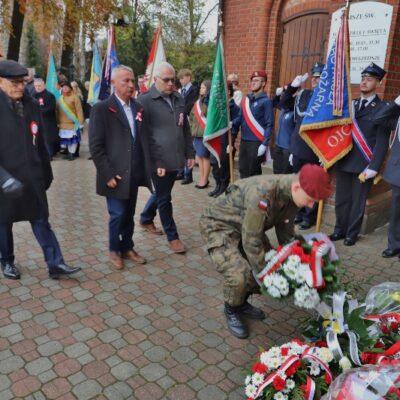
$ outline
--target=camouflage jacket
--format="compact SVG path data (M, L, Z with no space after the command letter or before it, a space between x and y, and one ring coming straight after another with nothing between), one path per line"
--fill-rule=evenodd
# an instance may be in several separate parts
M210 203L203 213L200 223L204 236L207 240L207 250L224 245L225 240L239 237L244 251L253 269L258 271L264 264L265 252L271 248L265 232L273 227L275 228L277 237L280 244L287 242L294 236L294 227L293 220L298 209L292 199L291 190L292 182L296 179L294 175L263 175L240 180L229 186L225 195L219 197Z

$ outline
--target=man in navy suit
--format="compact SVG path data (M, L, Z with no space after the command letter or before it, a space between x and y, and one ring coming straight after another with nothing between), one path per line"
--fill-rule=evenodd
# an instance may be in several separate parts
M107 99L95 105L92 110L89 131L89 141L91 154L97 170L97 180L96 189L98 194L106 197L109 216L109 239L110 261L114 268L119 270L124 268L123 258L141 264L145 263L145 259L134 250L134 244L132 238L134 230L134 216L139 186L147 186L151 191L150 162L147 139L141 135L138 126L142 118L142 111L133 97L135 92L134 79L134 74L131 68L121 65L113 69L111 81L115 92Z

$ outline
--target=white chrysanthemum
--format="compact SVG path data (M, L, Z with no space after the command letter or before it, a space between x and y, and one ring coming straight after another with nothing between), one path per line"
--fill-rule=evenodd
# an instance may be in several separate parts
M289 284L284 288L280 289L280 291L281 295L285 297L286 296L289 294Z
M286 377L285 371L277 371L277 376L278 376L284 380L286 380L287 376Z
M331 350L327 348L319 348L319 356L325 363L329 363L334 359L333 354Z
M287 379L286 382L286 388L288 388L290 390L294 389L295 385L295 383L293 379Z
M256 395L257 387L253 385L247 385L245 391L246 396L250 398L252 398Z
M292 255L288 257L287 262L289 262L291 264L300 264L301 262L301 260L299 256L295 255Z
M271 347L268 351L269 356L272 357L276 357L280 356L281 352L281 348L277 346L272 346L274 347Z
M296 270L296 277L295 279L297 283L301 284L305 282L306 282L306 278L310 272L310 268L308 264L301 263Z
M276 400L288 400L288 396L281 392L277 392L274 396L273 399Z
M268 365L268 360L270 356L269 357L269 352L262 352L260 355L260 362L265 365Z
M287 289L285 288L289 286L287 279L284 276L280 275L275 279L275 286L280 290Z
M346 357L344 356L339 360L339 364L343 371L347 370L351 368L351 364L350 360Z
M254 385L258 386L262 384L264 380L264 374L262 374L257 372L253 374L252 381L253 385Z
M312 363L310 366L310 375L315 376L319 376L321 371L320 368L317 363Z
M295 304L301 307L302 307L305 299L305 297L304 292L300 289L302 288L299 288L295 290L294 295L294 300Z
M273 249L269 251L265 254L265 261L267 262L269 261L277 254L276 250Z
M250 385L252 381L252 377L251 375L247 375L245 379L245 386L246 386Z
M285 263L283 266L283 270L286 276L291 280L295 280L297 275L297 271L295 267L296 266L290 265L292 264Z
M268 368L271 369L277 369L282 363L280 357L272 357L274 358L270 358L267 364Z
M266 275L263 280L264 285L268 288L269 287L273 285L273 280L272 275Z
M281 296L280 292L278 288L274 286L271 286L267 288L268 294L272 297L276 298L280 298Z

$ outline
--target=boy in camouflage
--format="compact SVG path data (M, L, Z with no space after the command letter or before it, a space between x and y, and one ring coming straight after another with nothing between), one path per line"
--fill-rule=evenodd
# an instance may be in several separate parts
M327 172L317 165L306 164L297 175L263 175L240 180L228 187L225 194L211 202L204 212L200 219L200 228L211 258L217 269L224 277L224 296L225 306L224 311L230 333L239 338L247 338L249 334L248 328L243 322L242 317L261 320L265 318L264 312L248 303L247 299L251 293L259 293L259 287L253 275L258 273L264 266L265 253L272 248L265 232L274 227L279 243L283 244L291 240L294 235L294 226L293 222L297 209L305 206L312 207L316 201L328 198L332 191Z

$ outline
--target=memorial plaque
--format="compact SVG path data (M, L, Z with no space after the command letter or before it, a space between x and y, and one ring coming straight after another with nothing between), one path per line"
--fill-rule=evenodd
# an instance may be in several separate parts
M350 75L352 84L359 84L361 80L361 71L372 62L384 68L388 41L392 19L393 7L387 4L371 1L365 1L357 3L351 4L349 14L350 48ZM332 14L329 42L329 50L335 38L339 27L342 8Z

